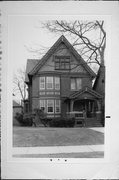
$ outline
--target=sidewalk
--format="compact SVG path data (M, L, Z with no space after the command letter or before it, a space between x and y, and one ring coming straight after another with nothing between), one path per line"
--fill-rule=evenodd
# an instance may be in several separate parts
M103 152L104 150L104 145L85 145L83 146L58 146L52 147L54 146L48 147L26 147L20 148L16 147L18 148L13 148L13 152L12 153L13 155L24 154L53 154L68 153L77 153L92 152Z
M105 131L104 127L97 127L93 128L88 128L94 130L94 131L98 131L99 132L104 133L104 129Z

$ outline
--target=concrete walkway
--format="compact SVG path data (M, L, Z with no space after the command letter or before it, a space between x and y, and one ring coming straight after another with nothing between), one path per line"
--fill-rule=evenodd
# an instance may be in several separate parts
M20 148L16 147L18 148L13 148L13 152L12 153L13 155L22 154L53 154L68 153L77 153L92 152L103 152L104 150L104 145L85 145L83 146L59 146L43 147L26 147Z
M95 131L99 131L98 132L104 133L105 128L103 127L97 127L93 128L88 128L93 130Z

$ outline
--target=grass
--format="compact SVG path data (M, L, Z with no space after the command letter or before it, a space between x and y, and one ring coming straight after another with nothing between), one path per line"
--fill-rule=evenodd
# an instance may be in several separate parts
M85 128L53 128L35 127L14 127L13 130L13 146L16 147L24 147L51 146L66 146L85 145L89 145L104 144L104 134L100 132L95 131L91 129ZM79 156L78 154L77 156Z
M67 153L53 154L26 154L18 155L20 154L14 155L13 156L13 157L20 158L104 158L104 152L86 152L82 153Z

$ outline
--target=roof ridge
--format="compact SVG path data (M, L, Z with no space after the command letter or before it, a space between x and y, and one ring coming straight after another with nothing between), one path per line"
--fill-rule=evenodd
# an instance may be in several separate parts
M60 43L63 42L64 42L65 45L68 46L69 50L71 50L71 52L72 52L75 57L76 55L76 59L79 60L80 57L80 61L84 62L82 64L82 65L88 72L92 77L95 77L96 75L94 72L87 64L81 56L75 49L71 44L66 38L64 35L61 35L60 37L51 47L41 59L37 65L28 73L31 75L32 75L38 71L40 65L41 66L44 64L47 59L49 55L52 55L50 54L54 52L51 52L54 50L55 52L55 50Z

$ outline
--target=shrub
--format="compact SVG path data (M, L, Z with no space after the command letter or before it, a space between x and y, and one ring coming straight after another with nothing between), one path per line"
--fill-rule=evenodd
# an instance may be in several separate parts
M16 116L15 117L17 121L22 125L20 126L32 126L33 122L31 114L24 115L20 113L16 113Z
M49 122L49 126L52 127L74 127L75 121L75 119L73 118L69 119L65 118L54 118Z
M48 124L49 120L46 118L46 113L41 109L36 109L38 108L34 109L34 112L36 116L36 120L34 120L34 123L39 124L37 123L42 123L45 127L49 125ZM35 121L36 121L36 122L35 123Z

